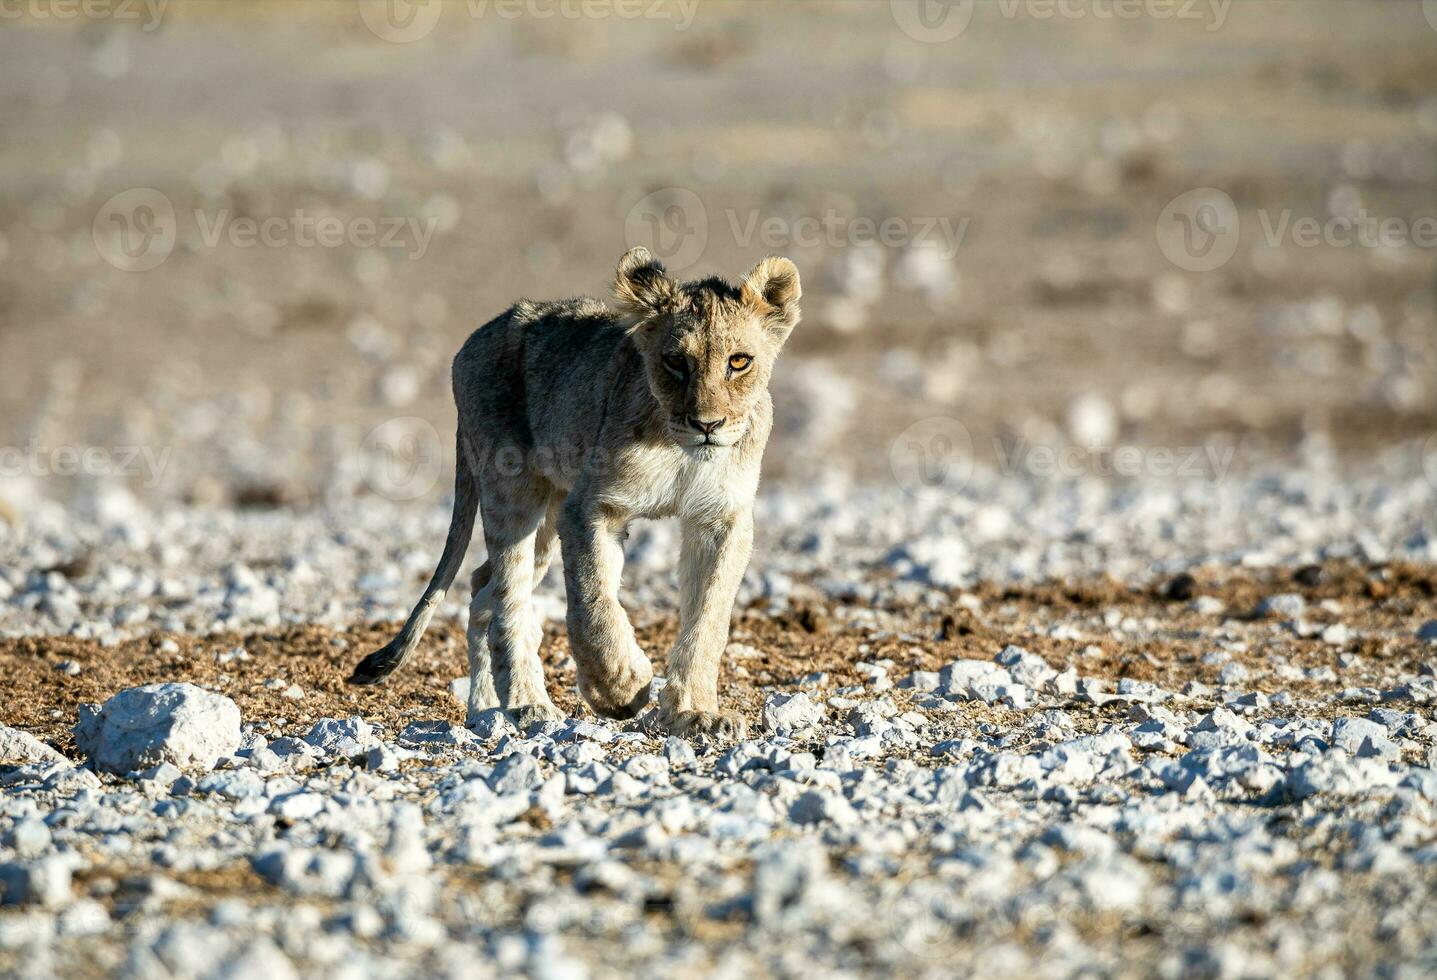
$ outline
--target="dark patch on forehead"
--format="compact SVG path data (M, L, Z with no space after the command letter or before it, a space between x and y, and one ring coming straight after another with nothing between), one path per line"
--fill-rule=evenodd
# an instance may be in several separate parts
M711 277L706 279L693 281L684 283L682 288L691 310L699 317L705 320L710 320L737 307L740 295L738 289L719 277Z

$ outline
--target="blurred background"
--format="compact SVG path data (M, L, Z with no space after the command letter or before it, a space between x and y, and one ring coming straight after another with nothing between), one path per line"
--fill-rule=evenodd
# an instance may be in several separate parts
M893 448L913 426L941 454L958 441L979 465L1045 477L1047 448L1080 469L1103 468L1113 446L1139 446L1143 468L1162 477L1162 452L1207 451L1190 474L1210 479L1256 458L1320 457L1353 466L1437 431L1437 3L1394 1L722 2L715 0L23 0L0 14L0 499L9 511L102 484L143 499L271 508L354 494L443 499L453 458L449 360L467 333L517 299L605 294L619 254L646 243L682 275L737 277L767 253L790 255L803 273L805 314L774 380L780 424L768 454L768 479L894 481Z

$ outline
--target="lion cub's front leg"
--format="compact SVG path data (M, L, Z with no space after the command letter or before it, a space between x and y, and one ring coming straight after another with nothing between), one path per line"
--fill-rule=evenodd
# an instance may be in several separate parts
M651 664L638 645L627 615L617 599L624 555L619 541L626 517L602 506L592 504L576 491L565 503L560 513L559 530L566 584L568 637L576 666L579 692L596 713L621 720L633 717L647 704L653 673Z
M746 510L716 524L689 518L683 521L680 566L681 603L680 632L668 657L667 682L659 697L659 720L671 733L683 736L744 737L744 720L736 714L719 712L718 674L737 590L750 556L753 530L751 513Z

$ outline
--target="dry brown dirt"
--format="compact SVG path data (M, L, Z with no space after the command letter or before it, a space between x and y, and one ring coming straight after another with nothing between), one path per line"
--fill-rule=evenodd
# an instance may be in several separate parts
M1432 665L1432 652L1414 637L1418 625L1437 616L1437 569L1406 564L1364 565L1336 562L1293 570L1197 569L1187 590L1169 580L1152 587L1131 587L1105 579L1015 587L981 585L977 613L956 597L944 608L925 610L902 606L877 610L877 622L855 617L851 608L806 606L775 618L755 606L738 612L731 637L758 654L727 659L722 691L725 701L756 722L765 692L818 671L828 673L827 689L863 683L854 666L861 661L892 660L895 680L916 669L935 670L957 658L991 659L1006 643L1021 644L1060 668L1072 665L1084 676L1141 679L1178 692L1190 681L1214 685L1220 668L1201 659L1223 641L1246 643L1231 658L1255 671L1250 688L1303 695L1334 687L1379 686ZM155 633L107 648L83 639L35 636L0 640L0 671L8 680L8 696L0 702L0 723L35 733L68 754L75 752L70 730L82 702L100 702L131 685L182 680L220 691L238 702L243 718L263 723L271 733L302 731L317 718L357 714L394 730L417 718L463 722L463 708L447 691L448 682L464 673L464 631L452 622L434 625L412 661L384 686L359 689L343 682L355 660L393 634L397 623L336 629L308 624L248 635L226 633L206 637ZM1309 603L1304 619L1315 624L1341 621L1355 632L1352 642L1336 645L1298 634L1282 621L1254 615L1260 598L1278 592L1297 592ZM563 627L550 623L543 651L550 693L561 708L580 713ZM1275 655L1300 668L1329 666L1338 671L1338 682L1280 679L1269 673ZM676 623L664 620L638 629L640 644L657 655L672 640ZM1221 615L1200 614L1171 592L1216 597L1228 610ZM1140 626L1115 637L1102 623L1111 610ZM1047 633L1062 623L1082 633L1082 639L1056 639ZM221 663L217 656L243 646L249 659ZM304 692L303 700L286 699L281 690L294 683ZM81 667L73 677L56 667L66 660Z

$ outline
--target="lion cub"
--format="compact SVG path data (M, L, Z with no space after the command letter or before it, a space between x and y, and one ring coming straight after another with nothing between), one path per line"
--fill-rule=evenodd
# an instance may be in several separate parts
M680 283L642 246L621 258L614 287L618 310L590 298L544 303L521 302L473 333L453 361L453 384L459 414L455 509L442 557L426 591L396 638L358 664L350 681L374 685L399 668L416 647L434 611L455 577L480 510L489 559L473 574L468 641L470 675L469 718L496 705L512 713L521 725L563 717L547 695L538 652L543 633L530 599L559 546L565 573L568 633L581 694L599 715L630 719L648 702L653 671L618 600L624 530L632 519L678 516L682 526L680 631L667 659L668 681L658 698L658 722L674 735L742 736L742 718L719 711L717 680L736 591L751 553L753 503L773 415L768 383L777 353L800 317L798 269L785 257L761 260L737 288L718 278Z

